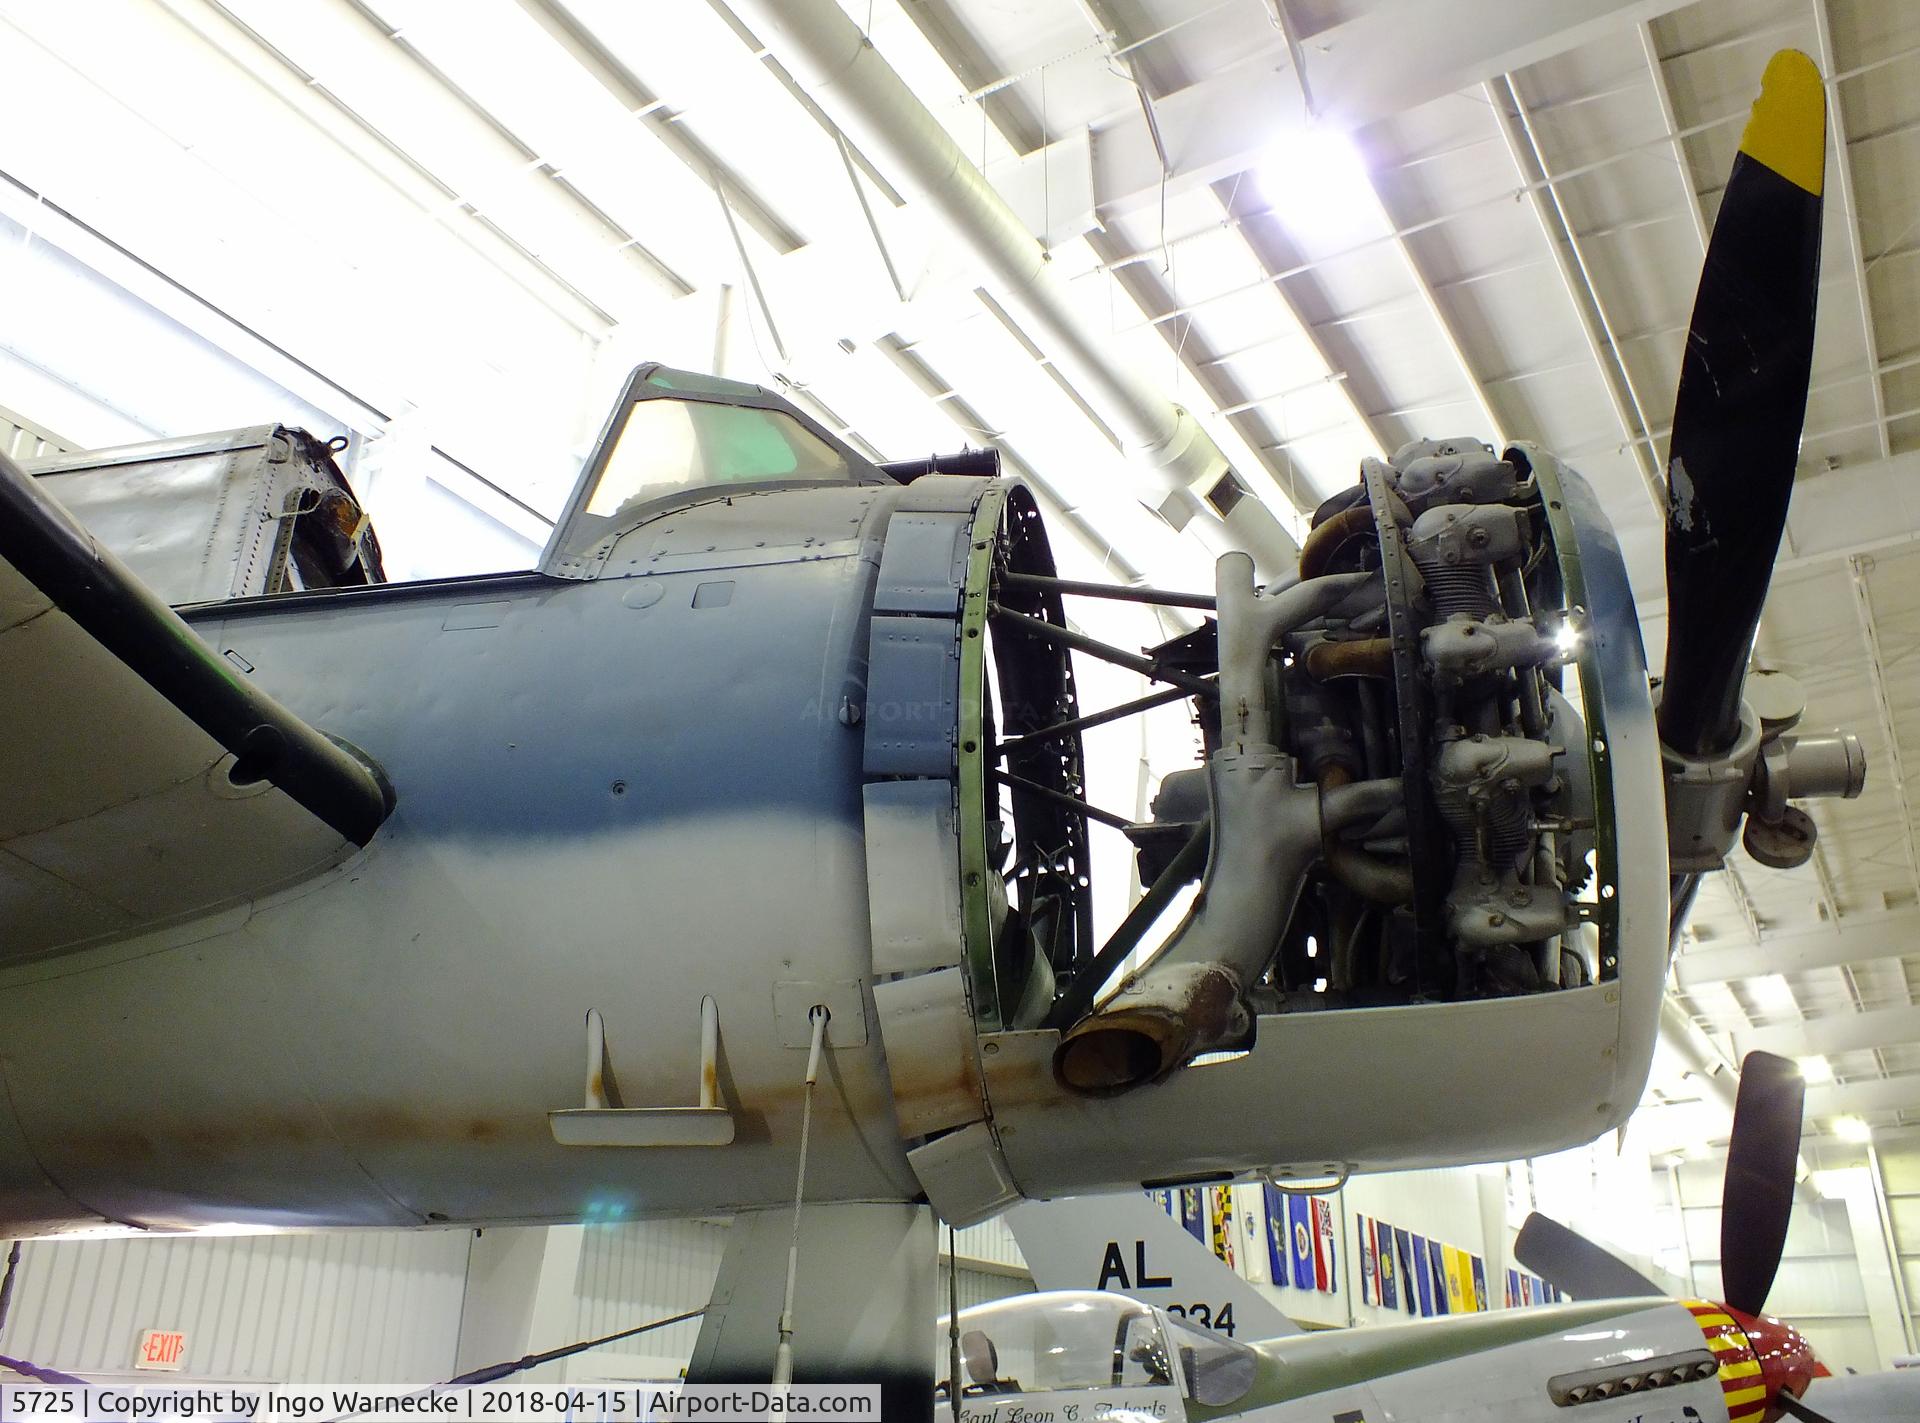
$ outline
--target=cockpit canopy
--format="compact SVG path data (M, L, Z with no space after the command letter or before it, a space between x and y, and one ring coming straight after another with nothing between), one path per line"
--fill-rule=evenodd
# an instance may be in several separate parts
M570 573L615 535L634 525L636 512L704 488L737 484L875 483L888 477L874 465L780 397L757 386L649 363L634 370L579 479L542 560L543 570Z
M1097 1291L1061 1291L1021 1295L964 1310L959 1315L960 1383L963 1397L1178 1385L1183 1396L1212 1407L1228 1406L1245 1395L1254 1382L1259 1357L1251 1348L1165 1314L1126 1296ZM949 1380L952 1342L948 1320L941 1319L935 1377Z

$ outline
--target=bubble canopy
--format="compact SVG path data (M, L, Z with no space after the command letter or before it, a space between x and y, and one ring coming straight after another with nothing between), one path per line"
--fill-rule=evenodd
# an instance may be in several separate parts
M962 1397L1177 1385L1184 1396L1208 1406L1227 1406L1244 1396L1254 1381L1258 1357L1252 1348L1180 1320L1123 1295L1096 1291L1059 1291L1016 1296L962 1311L959 1317ZM949 1323L940 1320L936 1376L944 1380L949 1372Z

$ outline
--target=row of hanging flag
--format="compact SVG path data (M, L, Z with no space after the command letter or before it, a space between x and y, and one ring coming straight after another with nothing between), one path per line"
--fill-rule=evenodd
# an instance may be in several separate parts
M1494 1308L1485 1258L1435 1239L1431 1239L1366 1216L1356 1216L1359 1277L1363 1302L1424 1317L1485 1311ZM1506 1307L1549 1303L1565 1298L1541 1279L1510 1268L1506 1273L1506 1289L1501 1304Z
M1568 1298L1564 1293L1541 1278L1525 1272L1509 1269L1506 1273L1506 1288L1505 1305L1510 1308L1562 1302Z
M1210 1247L1217 1257L1255 1282L1332 1294L1338 1291L1338 1247L1332 1207L1328 1198L1284 1194L1269 1184L1262 1187L1193 1187L1148 1192L1197 1240Z
M1270 1185L1193 1187L1148 1192L1197 1240L1210 1248L1218 1258L1253 1281L1331 1294L1338 1292L1338 1241L1331 1201L1326 1197L1291 1194ZM1357 1216L1356 1274L1363 1302L1424 1317L1485 1311L1495 1307L1484 1257L1367 1216ZM1509 1268L1500 1305L1509 1308L1562 1301L1566 1296L1537 1276Z

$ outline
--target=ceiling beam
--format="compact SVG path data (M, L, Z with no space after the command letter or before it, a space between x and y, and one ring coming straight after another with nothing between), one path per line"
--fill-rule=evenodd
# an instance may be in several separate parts
M1732 1033L1738 1056L1760 1049L1791 1058L1872 1050L1895 1044L1920 1043L1920 1005L1904 1005L1889 1008L1850 1012Z
M1841 205L1850 263L1857 288L1859 311L1870 373L1869 380L1882 459L1892 455L1884 388L1878 373L1878 344L1861 237L1860 215L1855 193L1842 99L1837 87L1828 106L1828 127L1838 160L1832 177ZM1837 73L1828 0L1813 0L1818 62L1823 74Z
M1437 228L1513 201L1530 188L1559 188L1590 175L1629 162L1671 141L1744 125L1751 114L1748 108L1702 120L1653 139L1620 147L1606 155L1561 170L1548 179L1532 180L1521 187L1472 200L1461 207L1442 211L1396 230L1403 237ZM1920 56L1920 45L1913 45L1826 78L1829 94L1836 93L1840 83ZM1345 259L1354 253L1386 243L1387 236L1364 239L1346 248L1295 264L1274 276L1289 278ZM1125 255L1118 262L1161 261L1165 251L1203 238L1208 234L1196 233L1157 243L1149 250ZM1255 287L1241 286L1218 291L1191 307L1167 314L1173 317L1212 303L1228 301ZM1168 173L1170 190L1186 186L1192 181L1182 165ZM1598 444L1561 452L1563 456L1625 447L1623 442ZM1116 197L1111 188L1103 188L1096 168L1095 199L1104 203ZM1243 154L1244 164L1252 165L1271 144L1270 140ZM1272 218L1271 208L1262 208L1234 221ZM1092 132L1104 142L1112 126L1095 123ZM1920 254L1920 242L1884 255ZM1890 423L1920 410L1889 412ZM1916 123L1885 131L1890 135L1920 124ZM1855 426L1836 431L1810 432L1809 436L1844 432ZM1654 438L1665 437L1665 428L1655 430ZM1628 341L1650 333L1629 333ZM1898 366L1882 366L1883 373ZM1856 428L1869 428L1870 421Z
M1080 512L1062 500L1049 483L1021 458L1016 448L1000 434L982 434L990 429L983 415L968 402L896 334L890 332L874 342L874 348L898 370L912 386L958 427L968 444L978 441L1000 451L1006 472L1022 479L1032 488L1047 518L1064 523L1090 552L1098 556L1118 579L1129 584L1144 581L1144 574L1094 528Z
M1663 130L1676 166L1676 173L1683 188L1685 210L1696 235L1699 249L1703 258L1708 246L1710 232L1683 140L1679 135L1670 89L1665 76L1664 65L1650 21L1638 25L1638 37L1650 71L1653 89Z
M1342 370L1342 363L1334 358L1322 330L1310 322L1284 280L1272 275L1265 284L1273 290L1284 308L1293 328L1297 329L1329 376ZM1347 407L1353 421L1372 446L1375 457L1385 461L1400 442L1391 438L1374 414L1366 409L1348 380L1336 382L1342 403ZM1284 265L1284 257L1291 253L1276 253L1272 237L1256 236L1243 226L1240 233L1263 270L1272 273ZM1216 185L1214 192L1226 217L1233 218L1233 184Z
M1566 218L1523 105L1509 75L1489 80L1483 90L1508 153L1527 190L1527 198L1562 281L1624 437L1633 445L1637 465L1656 511L1665 518L1666 494L1646 419L1572 229Z
M1869 577L1870 559L1855 555L1849 559L1850 580L1863 644L1872 696L1886 752L1887 767L1902 830L1902 843L1915 896L1920 899L1920 846L1916 845L1913 817L1905 781L1895 713L1886 683L1884 655L1876 620Z
M373 0L332 0L332 7L344 18L356 22L361 43L392 47L425 84L470 116L469 128L476 141L487 143L504 172L520 168L538 176L537 189L555 193L589 229L599 228L598 244L667 297L687 296L696 284L674 269L519 138L498 116L467 92L428 58L403 29L392 29L373 7ZM474 207L463 193L460 201Z
M1788 568L1876 551L1913 541L1920 533L1920 453L1908 452L1884 460L1824 473L1806 472L1796 481L1779 567Z
M777 253L787 253L803 245L805 239L768 207L737 172L726 167L704 143L690 132L595 35L556 0L516 0L522 10L558 44L578 66L623 107L655 139L685 165L694 178L716 194Z
M0 217L6 217L240 364L272 381L346 428L372 434L382 431L392 415L255 331L212 301L174 279L40 195L0 173ZM116 411L121 417L139 423L135 417Z
M1496 451L1505 450L1509 444L1502 421L1492 405L1487 386L1474 368L1456 325L1441 303L1435 286L1421 264L1408 238L1399 234L1398 223L1369 171L1366 175L1367 187L1392 237L1392 244L1415 288L1417 296L1435 325L1484 423L1484 431Z
M1887 1078L1809 1087L1806 1094L1805 1114L1809 1121L1845 1115L1869 1115L1888 1112L1920 1109L1920 1073Z
M1304 61L1317 116L1351 129L1592 43L1603 36L1683 7L1684 0L1534 0L1518 5L1499 0L1460 0L1441 6L1426 0L1379 0L1343 24L1302 36Z
M1523 5L1491 0L1437 6L1428 0L1389 0L1344 23L1301 38L1313 116L1349 131L1586 43L1598 35L1680 8L1681 0L1535 0ZM1119 213L1158 204L1163 194L1228 177L1255 165L1263 151L1309 122L1308 99L1277 30L1271 44L1207 79L1153 100L1152 119L1137 105L1095 126L1095 189L1102 213Z
M1698 946L1678 953L1672 969L1675 987L1687 993L1704 984L1727 982L1769 973L1796 974L1824 968L1904 956L1920 951L1920 910L1907 909L1892 913L1853 917L1832 928L1797 934L1780 934L1768 939L1765 945L1741 944Z

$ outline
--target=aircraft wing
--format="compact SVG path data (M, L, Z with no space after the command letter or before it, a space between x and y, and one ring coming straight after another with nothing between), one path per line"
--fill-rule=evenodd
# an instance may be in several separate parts
M1802 1398L1807 1405L1834 1423L1907 1423L1920 1416L1920 1368L1908 1367L1880 1373L1840 1375L1812 1380Z
M364 845L387 816L393 797L377 768L289 713L202 640L12 461L0 455L0 763L0 967L222 908L304 879Z
M1233 1338L1261 1339L1301 1333L1302 1329L1245 1278L1218 1259L1146 1195L1137 1191L1117 1195L1024 1202L1005 1215L1039 1290L1110 1290L1169 1310L1202 1325L1215 1325L1229 1308Z

